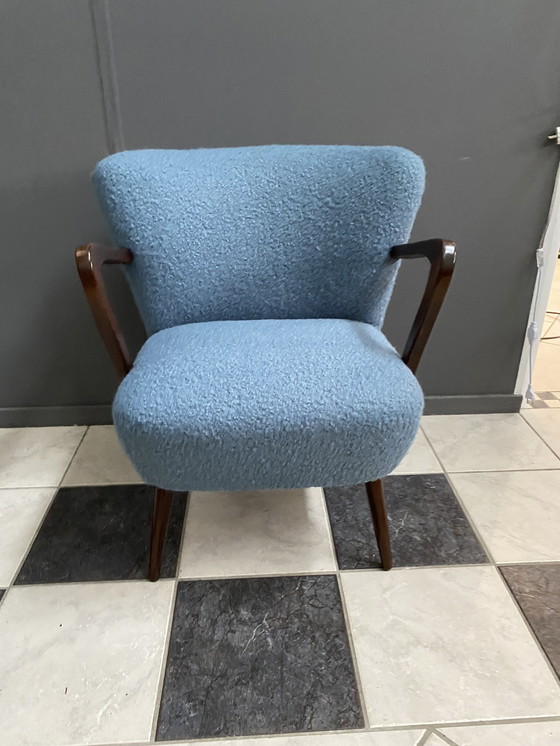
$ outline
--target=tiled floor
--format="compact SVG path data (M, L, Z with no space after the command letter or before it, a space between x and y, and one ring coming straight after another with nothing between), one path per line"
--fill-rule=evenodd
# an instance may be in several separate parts
M122 455L111 427L0 430L0 745L5 746L92 746L162 742L251 746L559 746L560 733L560 408L541 407L513 415L426 417L415 444L394 475L385 480L395 562L392 572L381 572L363 487L243 493L198 493L176 496L162 579L153 585L145 581L152 495Z

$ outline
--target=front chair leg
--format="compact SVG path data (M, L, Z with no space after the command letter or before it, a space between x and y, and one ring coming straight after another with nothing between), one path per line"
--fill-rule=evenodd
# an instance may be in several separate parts
M173 492L156 487L152 524L148 579L153 582L158 580L160 576L165 542L171 513Z
M380 479L373 482L367 482L365 485L374 527L377 542L381 558L381 565L383 570L390 570L393 565L388 523L384 497L382 481Z

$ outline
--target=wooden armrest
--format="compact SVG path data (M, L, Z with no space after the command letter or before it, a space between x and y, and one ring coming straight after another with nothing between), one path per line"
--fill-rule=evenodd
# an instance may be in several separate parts
M431 267L426 287L403 352L402 358L406 365L415 373L423 352L446 295L454 269L456 258L456 248L453 242L441 239L432 239L414 243L396 246L391 249L390 256L396 260L408 258L426 258L430 261Z
M112 362L121 380L132 369L132 360L107 294L101 270L104 264L129 264L132 260L132 252L128 249L105 246L98 244L89 244L76 248L75 253L76 264L88 303L92 312L99 332L109 353Z
M426 287L402 356L403 361L415 373L422 354L447 292L454 268L456 257L456 251L454 242L438 239L430 240L396 246L391 249L390 255L395 261L406 258L426 258L430 261L431 267ZM76 248L75 255L77 267L87 300L94 317L99 332L104 342L117 373L122 380L132 368L132 360L107 294L101 270L104 264L128 264L132 262L133 256L129 249L105 246L98 244L90 244Z

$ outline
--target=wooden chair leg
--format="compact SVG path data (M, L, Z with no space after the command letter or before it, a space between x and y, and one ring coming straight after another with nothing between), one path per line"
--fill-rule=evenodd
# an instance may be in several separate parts
M385 505L382 481L378 480L365 484L376 537L381 559L381 565L383 570L390 570L393 564L386 508Z
M171 512L173 492L164 489L156 488L152 523L151 540L148 577L150 581L154 582L158 580L160 576L164 548Z

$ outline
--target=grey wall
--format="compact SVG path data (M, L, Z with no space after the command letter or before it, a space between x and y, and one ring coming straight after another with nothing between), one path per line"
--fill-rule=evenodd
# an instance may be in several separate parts
M512 395L534 281L533 253L545 222L557 160L554 146L546 146L546 136L558 122L560 106L560 63L557 56L558 0L290 0L112 0L89 3L85 0L4 0L0 6L1 132L2 152L0 218L3 242L0 261L1 305L0 425L104 421L116 382L84 302L73 265L72 248L82 242L104 239L104 229L89 186L89 171L116 144L127 148L222 146L269 143L327 143L400 144L424 156L428 172L427 191L413 238L441 236L457 240L460 256L453 286L419 372L426 394L439 396ZM426 269L419 263L403 267L385 328L392 341L401 346L412 317ZM127 327L138 344L139 328L125 284L116 276L110 284ZM508 399L487 399L482 408L512 406ZM450 407L469 408L461 397Z

